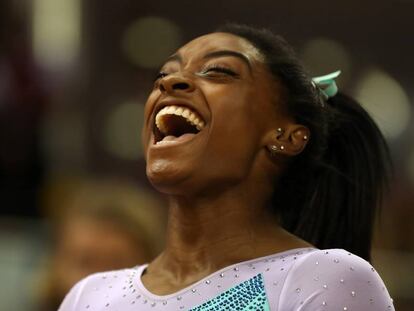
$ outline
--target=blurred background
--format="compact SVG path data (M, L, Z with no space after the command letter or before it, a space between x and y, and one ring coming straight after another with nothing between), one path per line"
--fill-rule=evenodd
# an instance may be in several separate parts
M362 1L272 1L256 0L162 1L140 0L107 1L91 0L0 0L0 277L0 310L53 310L61 296L73 282L62 271L78 276L105 269L132 266L149 260L162 246L162 229L165 218L163 204L152 191L146 180L140 140L143 106L159 64L180 45L194 37L212 30L227 20L268 27L286 37L301 55L311 74L315 76L341 69L340 88L360 100L375 119L387 137L395 164L395 176L377 228L373 261L388 287L398 311L414 310L414 18L414 0ZM95 257L107 258L97 263ZM128 253L133 247L137 252Z

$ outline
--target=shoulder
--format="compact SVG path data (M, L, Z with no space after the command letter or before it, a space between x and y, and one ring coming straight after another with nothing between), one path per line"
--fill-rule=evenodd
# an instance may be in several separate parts
M291 268L285 280L285 283L279 300L281 309L286 310L295 309L300 307L301 310L316 310L323 306L331 306L343 310L377 310L381 309L390 310L395 310L392 306L392 301L382 280L374 268L365 260L351 253L341 249L329 249L327 250L317 250L300 257Z
M64 299L58 311L73 311L88 308L89 301L103 301L104 296L107 295L107 289L120 288L120 285L124 286L136 275L137 271L141 266L135 268L102 272L93 274L86 277L73 286Z
M298 258L296 264L292 267L293 271L309 274L321 273L327 276L334 277L340 274L344 276L346 275L353 278L368 278L379 275L375 273L375 270L370 263L360 257L342 249L327 249L325 250L316 250Z

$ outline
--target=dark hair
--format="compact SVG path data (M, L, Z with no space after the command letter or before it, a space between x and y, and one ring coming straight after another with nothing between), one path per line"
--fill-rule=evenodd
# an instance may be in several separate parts
M284 186L276 188L272 205L279 216L283 227L319 248L343 248L369 260L374 220L377 209L381 203L382 196L388 185L390 162L389 152L385 141L377 126L361 105L351 98L341 93L327 100L323 99L319 89L314 87L310 78L290 45L280 36L275 35L266 29L257 29L246 25L228 24L216 30L244 38L256 47L263 55L270 71L285 88L287 92L286 101L287 109L297 122L308 127L311 133L311 137L305 150L291 162L278 183Z

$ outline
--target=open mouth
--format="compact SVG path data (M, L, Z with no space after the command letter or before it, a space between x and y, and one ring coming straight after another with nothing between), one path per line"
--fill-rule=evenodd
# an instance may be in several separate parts
M196 112L186 107L181 106L171 105L163 108L156 114L155 121L154 132L155 144L159 144L167 142L179 141L188 136L198 134L205 127L205 123L201 116Z

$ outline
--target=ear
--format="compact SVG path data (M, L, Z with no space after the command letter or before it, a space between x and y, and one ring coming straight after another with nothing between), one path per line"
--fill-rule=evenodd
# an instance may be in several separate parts
M309 129L305 126L298 124L289 123L273 129L267 133L266 138L266 146L269 151L272 155L278 154L288 156L295 156L299 154L303 151L307 144L310 138L310 133Z

